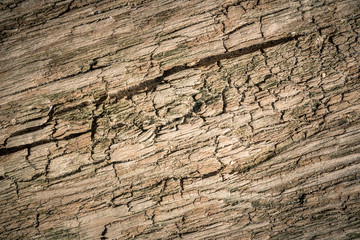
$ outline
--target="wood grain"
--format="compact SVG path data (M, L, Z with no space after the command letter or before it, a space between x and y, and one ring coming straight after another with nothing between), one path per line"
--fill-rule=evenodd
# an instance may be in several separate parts
M106 1L87 0L8 0L0 3L0 223L0 239L356 239L360 237L360 152L359 51L360 13L358 0L334 1L311 0L291 1L274 1L158 0Z

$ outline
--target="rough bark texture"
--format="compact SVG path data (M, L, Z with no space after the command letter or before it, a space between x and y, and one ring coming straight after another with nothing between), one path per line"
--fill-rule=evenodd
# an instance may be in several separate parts
M196 0L188 1L162 0L102 1L80 0L6 0L0 2L0 42L0 225L1 239L288 239L354 239L360 237L360 156L359 43L360 21L359 0L243 1Z

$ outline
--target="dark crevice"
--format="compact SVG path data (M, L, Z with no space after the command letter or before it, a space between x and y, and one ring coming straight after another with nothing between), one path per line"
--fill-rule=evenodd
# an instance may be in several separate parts
M19 198L19 188L17 180L16 180L11 177L6 175L6 172L3 177L3 179L7 179L11 181L13 185L14 183L15 187L15 192L18 200Z
M44 172L39 172L41 173L37 173L32 176L31 179L22 180L20 181L19 179L19 182L30 182L35 180L40 177L44 175Z
M272 15L276 15L274 14L280 13L284 11L289 9L291 7L287 7L282 9L281 9L271 12L267 13L263 15L262 16L262 17L266 17Z
M78 133L71 134L63 138L59 139L46 139L31 143L32 144L26 144L13 147L5 148L0 149L0 156L1 156L13 153L25 149L34 147L45 144L49 143L63 140L67 140L75 138L88 133L92 131L88 130L87 131Z
M289 42L290 41L295 40L301 36L299 35L295 36L290 36L274 40L271 40L264 42L256 44L243 48L237 50L222 54L211 56L204 58L197 63L194 67L195 68L209 65L221 60L229 59L238 57L255 52L261 49L264 49Z
M196 102L194 106L193 105L193 110L191 110L195 113L202 111L201 110L201 108L203 104L202 102Z
M13 137L22 135L38 131L50 125L54 115L60 115L67 112L78 109L80 109L89 105L90 105L90 102L82 102L80 104L66 108L56 111L55 110L55 109L57 105L54 105L50 107L48 115L48 119L45 123L38 126L31 127L17 131L13 133L5 140L5 144L3 145L6 145L7 140ZM99 98L95 103L98 105L100 104L108 98L104 95ZM0 156L1 154L1 148L0 150Z
M51 106L48 113L48 118L46 122L45 123L38 126L31 127L27 128L17 131L16 131L9 136L4 142L4 146L6 146L7 141L12 137L18 136L33 132L38 131L44 128L49 125L53 118L54 110L54 106ZM42 118L34 119L33 120L33 121L38 120L45 117L40 117Z
M139 84L120 91L113 97L119 99L126 98L130 99L134 95L143 92L153 91L158 85L166 82L165 78L182 71L210 65L222 60L234 58L267 48L286 43L290 41L298 39L301 35L294 36L290 36L274 40L271 40L233 51L204 58L198 61L195 65L191 66L186 64L172 67L172 68L165 70L161 76L142 82ZM0 149L0 156L9 154L14 152L59 140L65 140L78 137L79 136L91 132L93 135L96 125L93 125L91 129L87 131L70 135L62 139L47 139L28 144L7 148ZM54 107L52 107L49 112L49 118L46 124L37 127L26 129L16 135L38 130L46 126L51 121L54 114ZM82 104L65 109L55 113L58 114L82 107L88 103L84 103ZM105 96L97 101L97 106L107 99ZM91 66L94 66L98 63L94 61ZM89 71L93 71L92 67L90 67ZM70 75L65 78L71 77ZM61 80L62 78L56 80Z
M54 18L56 18L61 16L69 12L70 12L71 8L72 10L71 6L74 1L75 0L72 0L68 5L66 9L58 15Z
M49 124L45 123L44 124L40 124L42 125L27 128L17 131L16 131L9 136L8 138L9 138L21 135L27 134L29 133L38 131L44 128Z
M188 69L193 69L210 65L215 63L221 60L230 59L238 57L258 51L266 48L273 47L277 45L286 43L290 41L298 39L302 35L298 35L294 36L293 35L274 40L271 40L239 49L234 51L228 52L221 54L206 57L198 61L195 65L189 66L188 64L178 65L164 71L162 75L156 78L142 82L139 84L120 91L116 93L113 97L119 99L126 98L130 99L134 95L143 92L148 92L153 90L160 84L166 82L165 78L169 76Z
M57 115L60 115L67 112L78 109L81 109L85 107L90 105L91 103L88 101L84 101L77 105L72 106L62 109L55 111L56 116Z
M225 34L228 35L229 35L241 29L242 28L249 26L255 23L256 22L252 22L250 23L246 23L237 27L236 28L232 30Z
M97 59L95 59L89 64L90 68L89 70L91 71L95 69L94 66L96 66L98 63Z
M226 88L225 87L221 93L222 103L222 113L226 113L227 103L226 99L226 95L227 87Z
M40 223L39 222L39 215L41 215L37 212L35 217L35 221L34 226L36 228L38 228Z
M62 175L51 178L48 178L49 181L51 181L63 179L70 176L75 174L81 172L81 167L78 168L72 171L66 173Z
M106 240L107 239L106 235L107 231L107 225L105 225L104 228L103 232L101 234L101 238L99 239L103 240Z
M223 169L225 167L221 167L221 168L215 171L205 174L201 176L201 179L204 179L218 175Z
M29 158L31 154L31 152L30 148L27 148L27 155L25 157L25 161L36 171L37 170L35 166L30 162Z
M154 79L149 80L142 82L139 84L128 88L124 90L119 91L115 96L117 99L121 99L125 97L129 99L134 95L143 92L149 92L153 90L160 84L165 82L165 78L169 76L187 69L188 69L192 68L186 65L179 65L181 66L176 66L167 70L164 71L162 75Z
M299 195L298 199L301 206L302 204L303 206L306 196L306 194L303 194Z

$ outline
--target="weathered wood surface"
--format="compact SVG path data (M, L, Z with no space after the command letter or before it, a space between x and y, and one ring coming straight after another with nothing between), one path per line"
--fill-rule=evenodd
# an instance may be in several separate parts
M0 27L0 225L1 239L301 239L354 239L360 237L360 120L359 42L360 20L359 2L355 0L334 1L314 0L288 1L227 1L205 0L186 1L162 0L155 1L7 0L1 2Z

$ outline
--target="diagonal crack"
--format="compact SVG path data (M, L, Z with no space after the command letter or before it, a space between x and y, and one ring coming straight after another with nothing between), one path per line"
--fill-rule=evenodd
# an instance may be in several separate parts
M274 40L270 40L260 43L256 44L236 50L230 52L226 52L221 54L214 55L200 59L197 63L190 65L186 63L182 65L178 65L171 68L163 71L162 75L155 78L144 81L137 85L132 86L126 89L120 90L114 96L109 96L117 99L130 98L134 95L143 92L148 92L153 90L159 85L166 82L165 78L172 75L188 69L193 69L201 67L210 65L217 62L221 60L230 59L238 57L258 51L267 48L286 43L291 41L296 40L303 35L292 35ZM0 156L5 155L28 148L29 148L55 141L52 139L47 139L36 142L29 144L8 148L0 148ZM56 139L59 140L66 140L80 136L89 132L93 134L97 124L93 121L92 129L87 131L74 134L70 135L63 139ZM47 123L37 128L42 128L52 120L54 114L54 110L52 106L49 112L49 118ZM96 103L98 106L105 101L108 97L103 97ZM23 132L31 131L35 129L28 129ZM72 109L66 109L67 112ZM17 135L21 133L17 133Z
M88 130L86 131L72 134L60 139L50 139L52 138L42 140L28 144L21 145L13 147L5 148L1 148L0 151L0 156L1 156L13 153L25 149L30 148L41 145L49 143L63 140L67 140L78 137L80 136L88 133L92 131L90 130Z
M298 39L302 35L292 35L274 40L270 40L260 43L256 44L236 50L220 54L214 55L201 59L195 64L190 66L188 63L182 65L178 65L166 70L164 70L162 75L153 79L141 82L141 83L119 91L111 97L115 97L117 99L130 98L134 95L142 92L146 92L154 90L158 85L166 82L165 78L169 76L180 72L189 69L194 69L200 67L207 66L217 62L221 60L230 59L242 56L248 54L267 48L286 43L290 41Z

